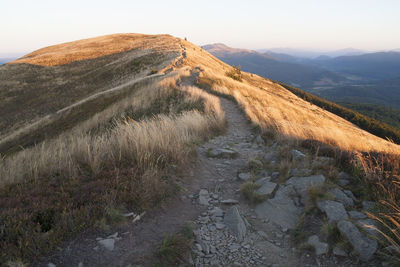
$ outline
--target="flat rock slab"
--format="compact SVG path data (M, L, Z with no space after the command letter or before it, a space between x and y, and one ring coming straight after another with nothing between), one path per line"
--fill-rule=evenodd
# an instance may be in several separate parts
M231 149L212 149L208 151L208 156L215 158L221 158L232 159L237 157L238 155L239 154L235 151Z
M259 218L266 219L276 224L282 228L295 229L299 218L302 212L302 208L296 206L294 202L291 197L296 194L292 185L286 186L281 185L275 194L275 196L273 199L269 199L259 204L255 208L255 212Z
M322 186L326 179L323 175L312 175L314 176L302 177L293 177L289 179L286 183L288 185L293 185L296 191L301 197L302 203L305 204L309 190L313 187L317 187Z
M108 239L103 239L98 241L99 244L103 246L103 247L109 251L113 251L114 249L115 239L111 238L106 238Z
M342 203L336 201L326 200L325 201L321 201L317 203L317 207L323 212L325 212L329 220L329 222L335 222L349 218L348 217L348 215Z
M353 199L346 194L341 190L337 188L334 188L330 190L329 193L334 196L335 200L342 203L343 204L347 206L353 207L354 206L354 202Z
M377 248L377 242L368 238L362 234L354 224L348 221L342 220L337 225L340 233L348 239L352 245L354 249L359 255L362 261L368 261L372 257L375 252Z
M268 197L272 196L272 194L277 186L277 184L272 182L266 181L265 181L260 188L256 190L256 193L264 197Z
M238 210L236 206L234 206L229 209L226 212L224 219L224 223L233 234L241 241L243 240L246 234L247 230L246 225Z
M309 244L314 247L316 255L318 256L321 255L328 253L329 246L327 243L321 242L320 241L317 235L313 235L308 238L308 244Z

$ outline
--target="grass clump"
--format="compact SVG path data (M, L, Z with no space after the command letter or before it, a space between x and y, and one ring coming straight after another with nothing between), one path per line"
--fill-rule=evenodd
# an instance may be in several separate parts
M261 202L264 200L264 197L256 192L256 190L260 188L261 186L251 181L244 183L241 187L240 191L245 198L253 204Z
M179 232L168 236L163 239L161 245L158 250L157 254L158 262L154 265L159 267L176 266L187 263L188 259L191 255L190 254L190 250L194 240L193 227L187 223L182 228Z

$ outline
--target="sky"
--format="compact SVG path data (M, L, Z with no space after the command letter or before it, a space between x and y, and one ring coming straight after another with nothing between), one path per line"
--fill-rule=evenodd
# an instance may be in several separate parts
M215 0L211 1L149 0L138 1L132 0L115 0L111 1L97 0L70 0L66 1L46 0L0 0L0 56L15 54L24 54L49 45L108 34L129 32L150 34L165 33L184 38L198 45L213 43L224 43L232 47L255 49L286 47L319 50L333 50L351 47L366 50L387 50L400 48L400 0L392 0L246 0Z

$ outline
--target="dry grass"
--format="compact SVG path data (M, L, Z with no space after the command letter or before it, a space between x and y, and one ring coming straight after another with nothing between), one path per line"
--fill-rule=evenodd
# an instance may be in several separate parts
M1 260L31 259L49 251L72 234L94 225L102 227L114 221L109 211L140 210L152 207L176 190L170 174L175 172L192 158L194 143L201 142L225 128L224 115L218 98L192 86L178 86L180 79L188 75L188 69L177 73L173 73L160 82L137 90L133 95L116 103L92 118L78 125L58 137L0 160L1 193L0 200L0 218L2 230L0 234Z
M115 34L80 40L51 46L40 49L24 56L24 57L8 63L6 64L15 64L24 63L45 66L54 66L66 64L76 61L91 59L141 48L151 49L157 51L175 51L179 49L178 42L177 40L169 35L149 35L128 33L130 34Z

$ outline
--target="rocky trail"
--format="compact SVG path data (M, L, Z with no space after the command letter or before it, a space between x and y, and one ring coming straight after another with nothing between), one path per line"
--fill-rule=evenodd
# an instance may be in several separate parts
M308 230L315 233L306 237L304 244L296 244L295 239L302 229L298 229L299 222L305 217L307 200L311 189L321 187L327 182L327 178L318 171L317 164L328 164L331 159L322 157L313 158L297 150L288 151L298 167L292 169L285 180L279 172L280 150L279 144L271 142L267 144L253 132L250 124L236 104L229 100L220 97L221 104L225 112L228 125L226 133L211 140L197 148L198 152L198 160L182 180L182 194L168 201L161 207L141 216L133 215L127 218L137 221L115 227L106 232L89 231L66 243L58 252L34 266L152 266L154 255L163 238L178 231L183 224L189 221L194 223L195 241L192 248L192 257L187 261L187 265L204 266L371 266L381 265L375 261L369 262L377 248L377 242L361 229L362 224L373 224L360 209L367 209L371 203L358 201L346 187L351 177L342 172L338 180L339 185L330 185L329 198L317 202L317 216L311 221ZM331 243L320 233L324 220L336 224L342 236L347 237L348 251ZM244 183L254 186L254 193L259 199L256 203L252 203L245 198L240 190Z

